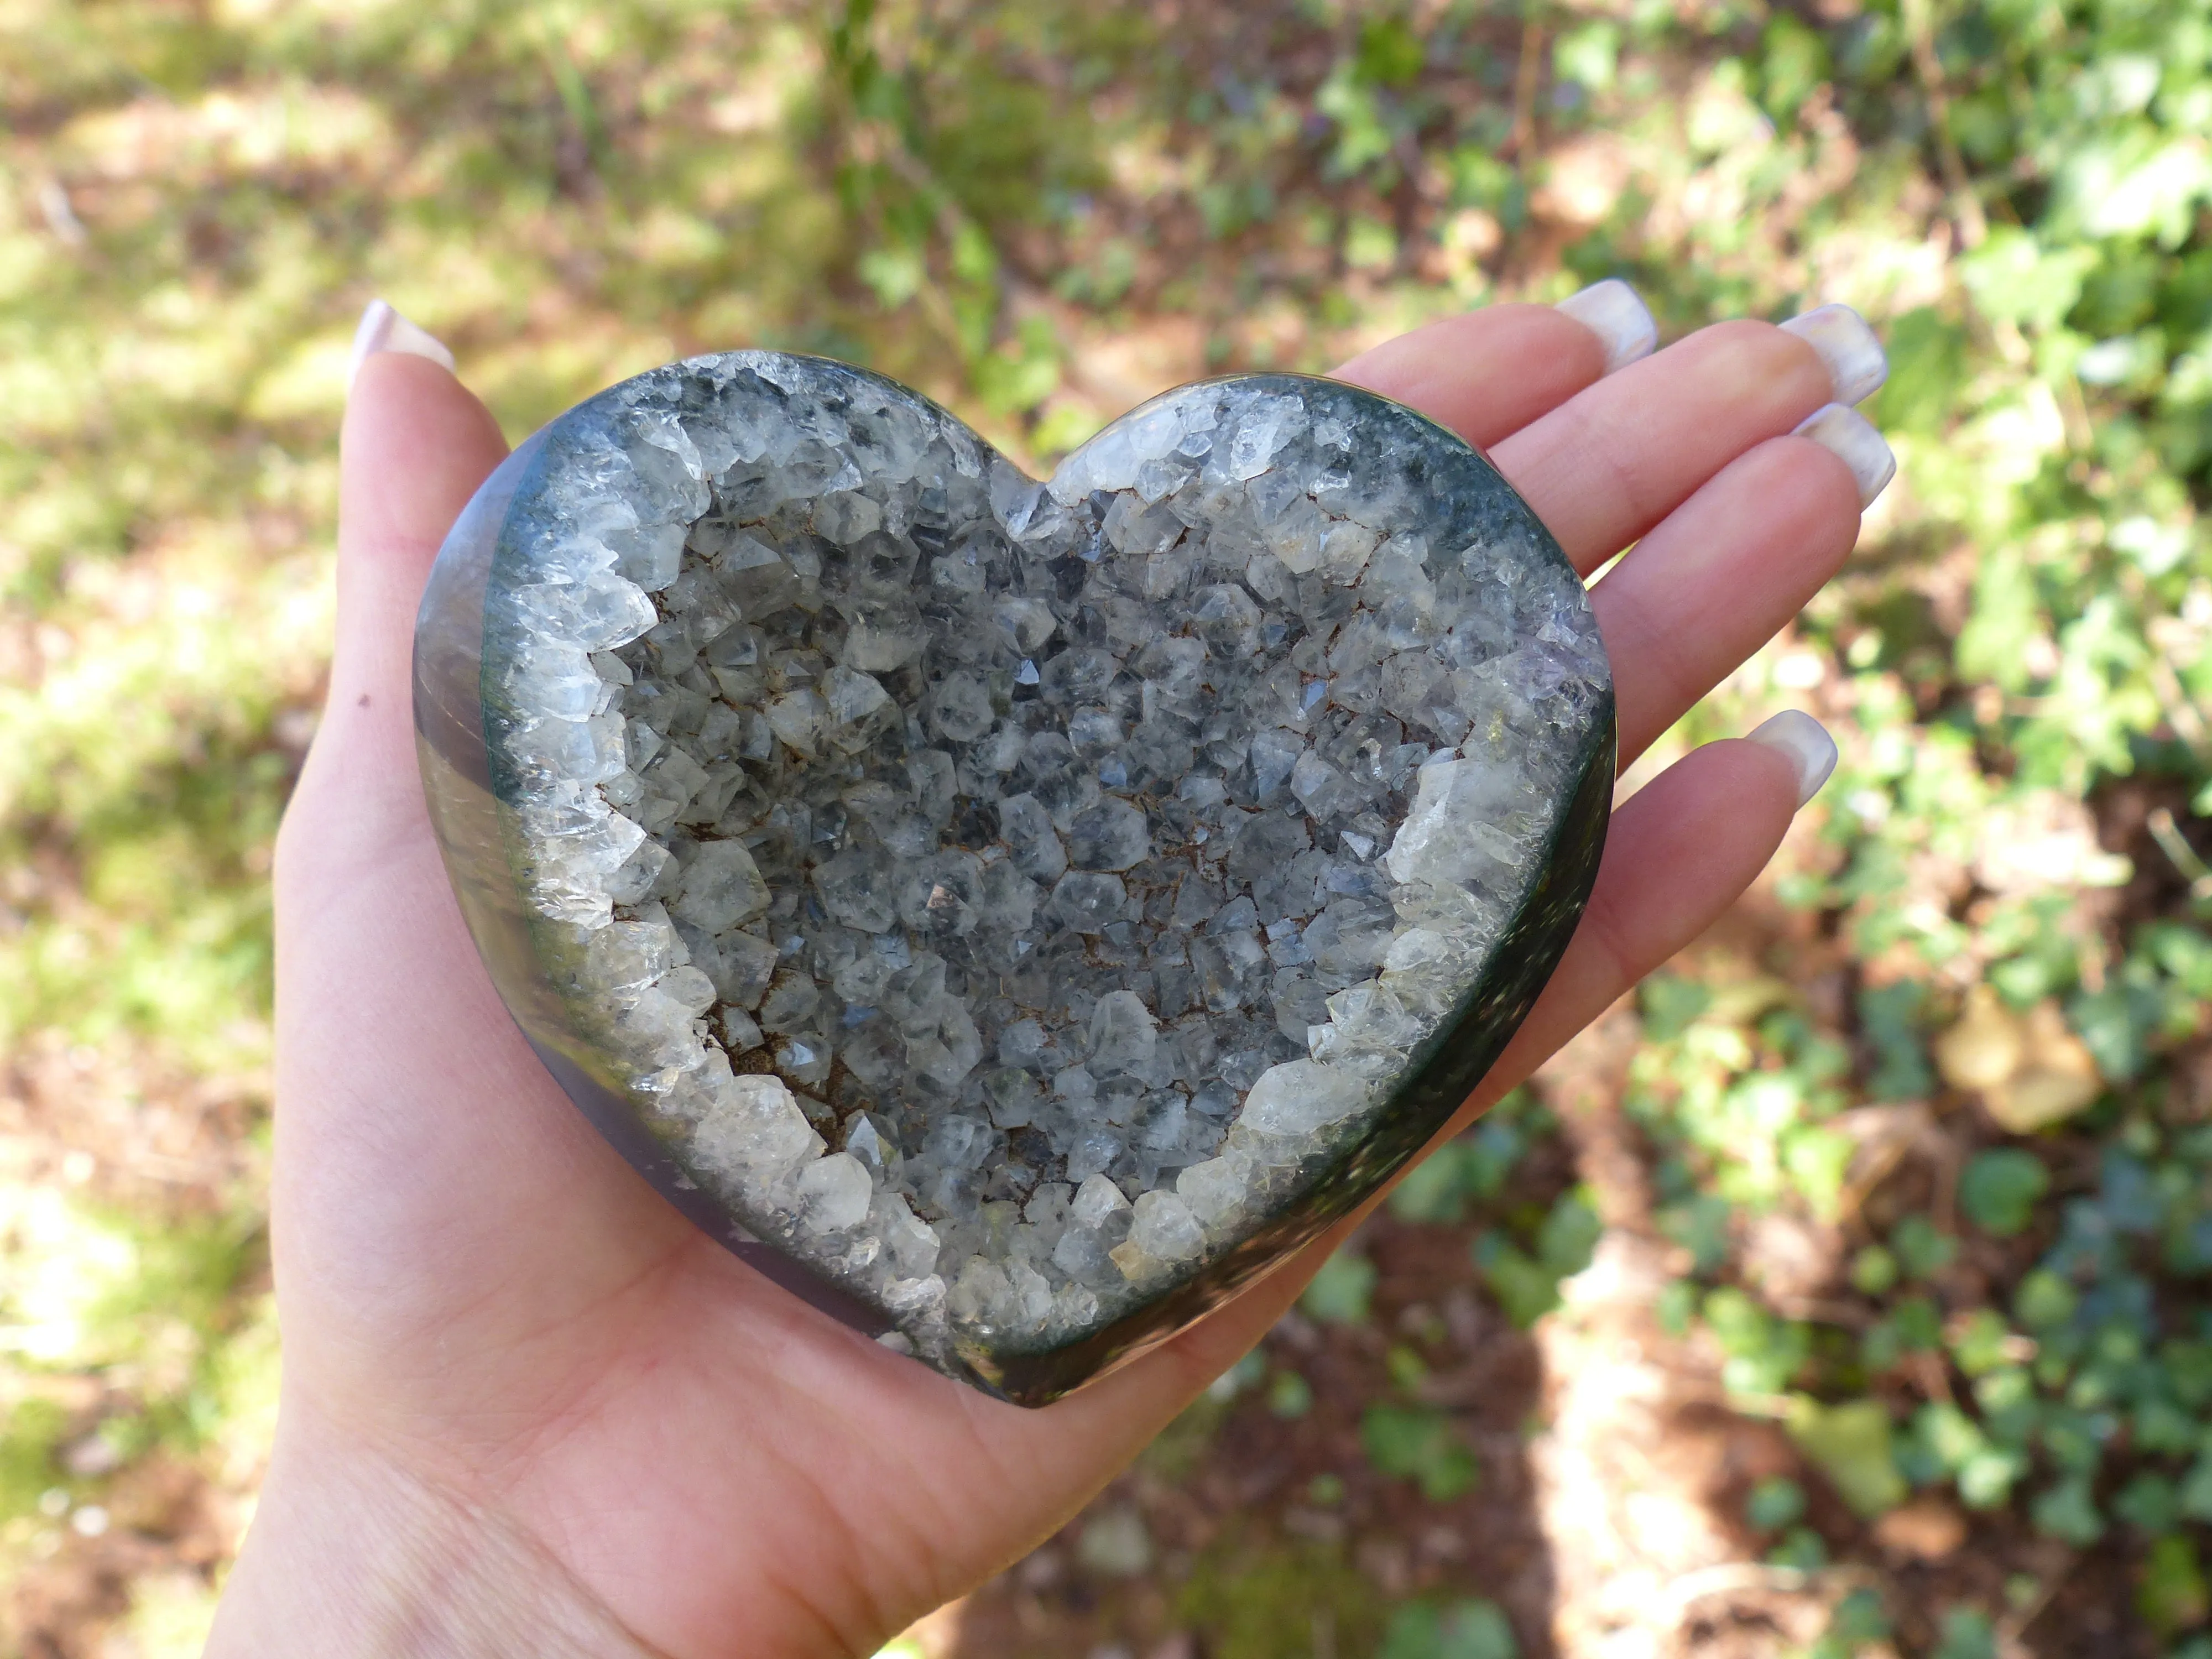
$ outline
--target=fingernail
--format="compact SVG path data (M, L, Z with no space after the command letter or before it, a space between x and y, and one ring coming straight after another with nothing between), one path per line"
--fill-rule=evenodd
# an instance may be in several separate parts
M1797 805L1801 807L1815 795L1832 773L1838 758L1837 745L1820 721L1801 711L1788 709L1770 718L1747 734L1748 739L1776 750L1787 757L1796 769L1798 781Z
M1587 287L1559 302L1554 307L1592 330L1604 343L1607 354L1604 373L1608 374L1650 354L1657 342L1657 328L1651 313L1630 283L1617 278L1608 278Z
M382 299L371 300L362 315L353 343L346 380L349 391L365 360L379 352L391 351L418 356L438 363L450 372L456 367L453 353L439 340L402 315Z
M1886 353L1871 327L1854 308L1840 303L1831 303L1809 310L1780 325L1782 329L1808 341L1831 372L1833 402L1855 405L1876 391L1887 380L1888 368Z
M1854 410L1838 402L1818 410L1794 429L1796 435L1803 435L1834 453L1849 466L1858 486L1860 507L1863 509L1880 495L1894 475L1897 467L1893 453L1877 428Z

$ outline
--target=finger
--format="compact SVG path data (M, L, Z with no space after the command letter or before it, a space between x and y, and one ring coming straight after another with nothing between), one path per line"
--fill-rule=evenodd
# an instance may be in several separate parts
M1798 808L1825 781L1834 761L1834 745L1808 717L1798 716L1778 732L1762 726L1758 739L1725 739L1705 744L1675 763L1615 811L1594 890L1569 948L1523 1024L1452 1127L1455 1132L1516 1085L1629 989L1700 936L1749 887L1777 851ZM1791 741L1794 733L1812 738L1812 749Z
M1587 574L1653 528L1731 460L1759 442L1785 434L1833 398L1838 387L1826 360L1806 338L1765 323L1737 321L1715 325L1584 390L1494 447L1491 458L1553 532L1577 568Z
M337 640L331 703L342 708L347 695L398 697L406 688L415 612L431 564L447 530L481 482L508 452L489 411L444 367L420 355L384 350L362 362L349 397L341 441Z
M1841 565L1854 544L1860 520L1861 485L1851 467L1833 451L1808 438L1786 435L1758 446L1730 463L1642 540L1590 590L1592 602L1612 665L1618 707L1620 765L1625 766L1793 617Z
M1633 319L1601 313L1602 331L1555 307L1510 303L1488 307L1425 325L1355 357L1334 372L1334 377L1407 404L1448 427L1479 447L1486 447L1542 416L1600 380L1624 353L1635 349ZM1624 293L1647 325L1650 315L1623 283L1599 285Z
M410 680L414 619L427 576L446 532L475 489L507 452L495 419L441 362L413 350L384 349L357 364L342 432L336 640L325 713L280 837L279 866L299 864L306 843L343 863L422 820L414 752ZM341 796L343 802L326 812L322 803Z

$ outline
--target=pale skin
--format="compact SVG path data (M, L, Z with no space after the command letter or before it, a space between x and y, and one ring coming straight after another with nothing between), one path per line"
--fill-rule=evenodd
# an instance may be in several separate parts
M327 710L283 829L276 860L278 1069L272 1241L286 1364L277 1437L259 1510L226 1589L209 1653L227 1659L288 1654L799 1659L866 1655L911 1620L1012 1562L1064 1523L1204 1386L1261 1338L1342 1234L1322 1240L1200 1324L1066 1400L1035 1412L997 1402L881 1348L769 1285L678 1216L592 1134L526 1048L483 975L431 837L416 769L408 692L412 623L427 573L447 526L507 448L494 419L453 374L422 357L383 352L363 363L343 422L337 634ZM1586 573L1634 544L1593 594L1616 672L1623 766L1791 617L1849 554L1859 526L1858 489L1843 460L1790 428L1832 396L1827 369L1804 341L1762 323L1723 323L1607 377L1597 336L1549 307L1504 305L1434 325L1353 360L1340 374L1425 410L1487 450ZM1770 860L1798 805L1796 769L1775 748L1730 739L1683 757L1615 813L1593 903L1535 1012L1451 1129L1455 1133L1719 915Z

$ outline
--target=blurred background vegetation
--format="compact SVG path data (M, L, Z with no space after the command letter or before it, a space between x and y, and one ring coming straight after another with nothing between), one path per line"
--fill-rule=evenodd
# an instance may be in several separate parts
M930 391L1013 453L1046 462L1144 394L1209 370L1312 368L1449 309L1629 276L1676 336L1711 318L1849 301L1887 335L1893 375L1873 405L1902 462L1843 579L1624 781L1783 705L1813 708L1839 736L1842 767L1765 880L1723 925L1401 1192L1270 1339L1064 1535L894 1650L937 1659L1479 1659L1699 1655L2212 1657L2212 543L2198 517L2212 464L2212 9L2204 0L1171 0L1089 6L1050 0L8 0L0 31L0 1647L22 1655L133 1659L193 1653L253 1497L278 1364L264 1249L270 839L320 695L343 362L359 307L379 294L447 339L514 437L605 383L686 352L759 343L860 360Z

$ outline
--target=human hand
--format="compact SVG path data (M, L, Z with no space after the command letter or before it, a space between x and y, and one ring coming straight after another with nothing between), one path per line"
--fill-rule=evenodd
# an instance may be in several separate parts
M1060 1524L1290 1304L1342 1229L1192 1329L1069 1398L1036 1412L999 1403L884 1350L769 1285L676 1214L592 1133L536 1060L493 992L454 902L422 805L410 704L411 628L426 576L447 527L506 448L489 413L438 362L389 349L362 362L343 427L337 640L327 709L281 835L276 869L278 1068L274 1244L286 1364L278 1436L260 1509L218 1617L213 1655L855 1656L1016 1558ZM1505 305L1434 325L1353 361L1340 375L1415 406L1486 447L1586 574L1634 544L1592 595L1614 668L1623 766L1794 615L1846 556L1887 452L1856 417L1829 414L1809 438L1789 434L1839 392L1829 351L1763 323L1721 324L1609 375L1607 339L1559 309ZM1673 766L1616 813L1595 892L1572 945L1526 1024L1451 1133L1714 920L1764 866L1833 751L1802 718L1757 741L1710 744Z

